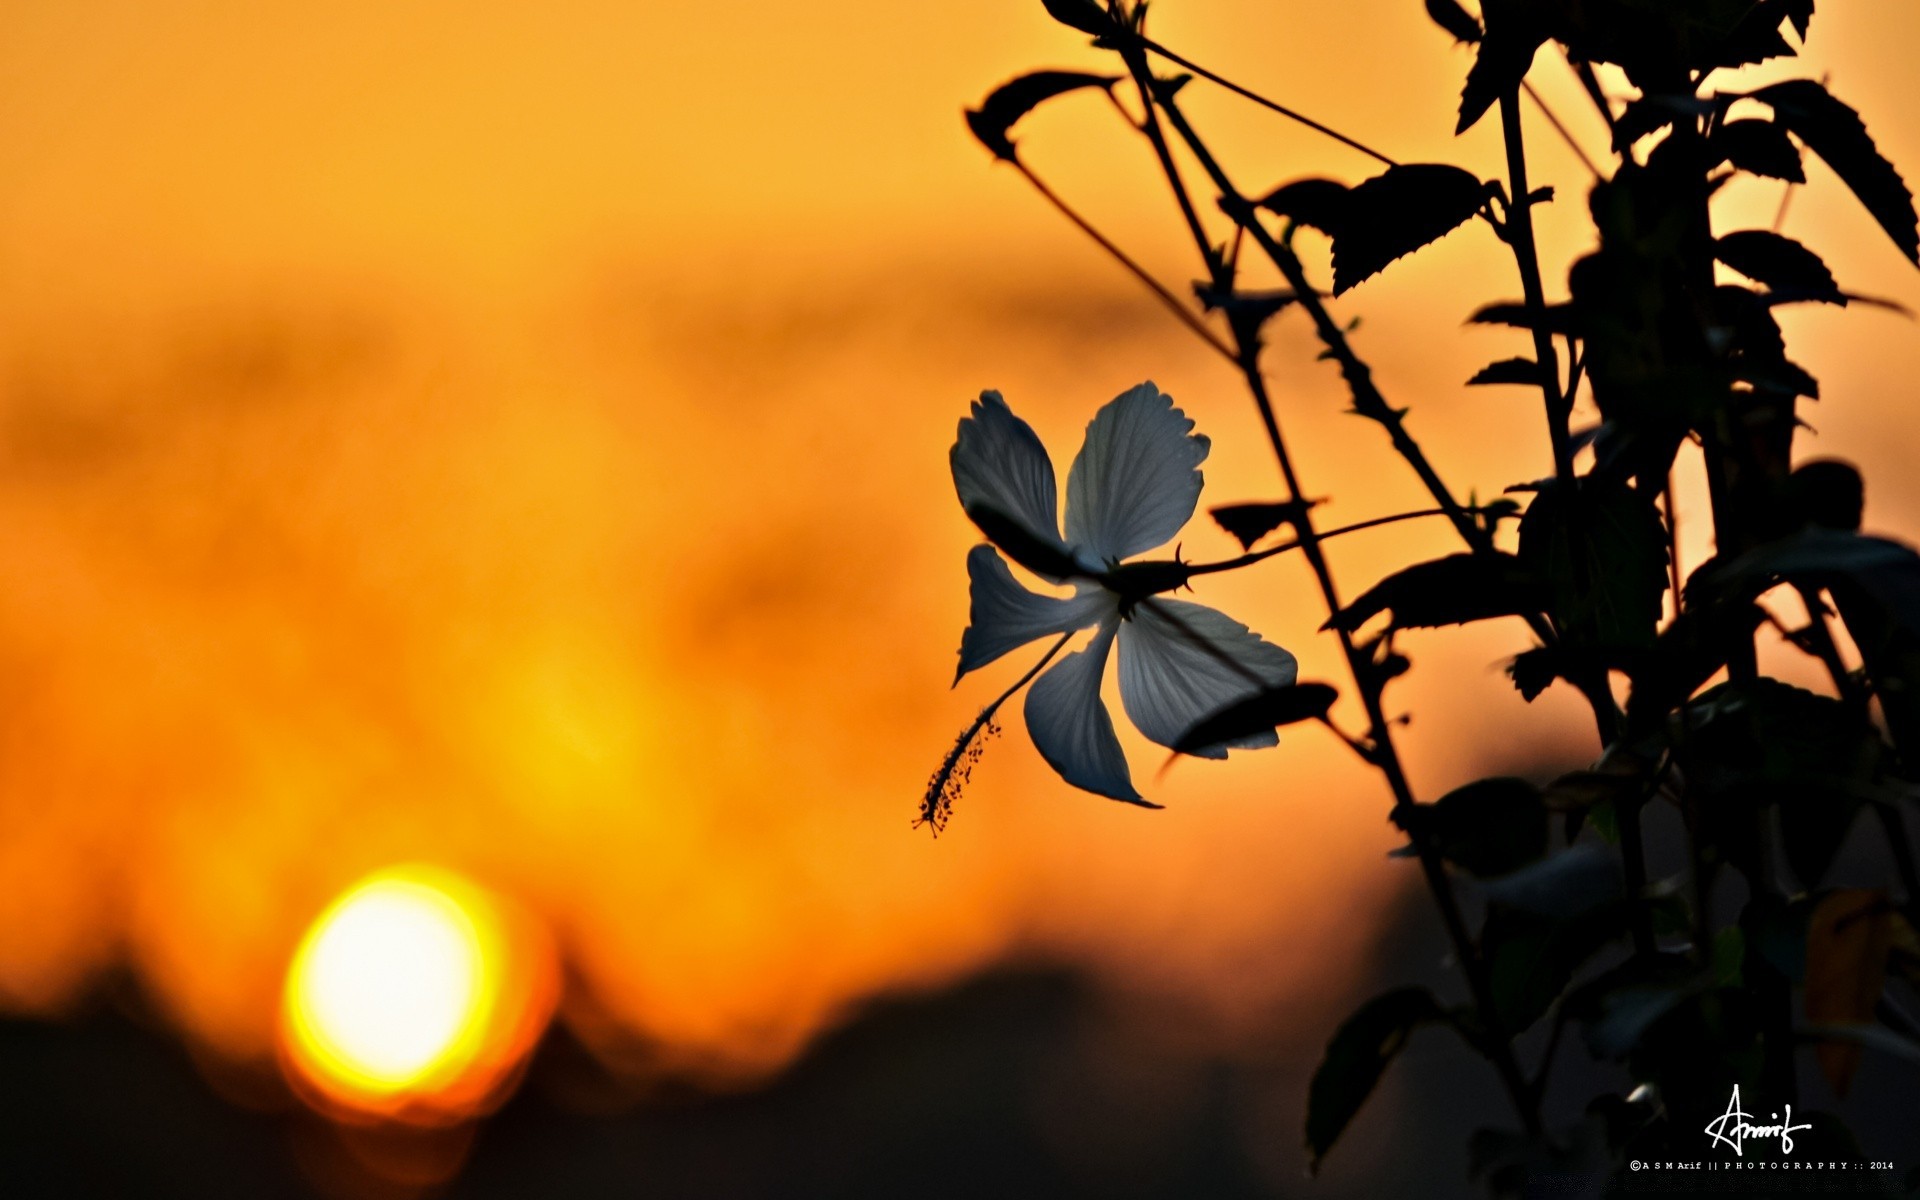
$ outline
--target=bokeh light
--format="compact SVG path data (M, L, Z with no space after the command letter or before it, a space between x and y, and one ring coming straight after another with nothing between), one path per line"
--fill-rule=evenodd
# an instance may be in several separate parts
M530 938L494 898L454 874L419 865L385 870L350 887L315 920L294 956L286 982L283 1048L296 1083L326 1107L350 1115L439 1120L469 1116L498 1093L531 1044L551 1007L550 971Z

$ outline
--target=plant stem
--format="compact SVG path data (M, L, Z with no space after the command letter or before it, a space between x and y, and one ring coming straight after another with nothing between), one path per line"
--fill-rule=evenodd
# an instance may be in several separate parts
M1136 39L1139 46L1221 87L1372 158L1390 167L1399 165L1396 160L1295 110L1280 104L1227 79L1142 35Z
M1568 128L1530 83L1523 80L1520 86L1563 141L1597 181L1603 178L1602 173Z
M1369 664L1348 630L1336 623L1335 632L1369 721L1372 750L1369 759L1384 775L1394 799L1394 819L1408 833L1433 898L1470 989L1486 1036L1485 1048L1529 1134L1541 1131L1540 1115L1500 1018L1485 961L1467 925L1441 856L1421 823L1409 819L1418 806L1392 737L1392 726L1384 711L1380 687L1369 682ZM1231 208L1229 214L1267 247L1269 256L1292 263L1289 282L1304 299L1314 296L1316 317L1340 335L1306 283L1297 258L1272 239L1170 97L1157 97L1169 120ZM1236 328L1237 358L1282 476L1289 503L1298 503L1305 494L1258 362L1258 347ZM1309 510L1302 507L1294 520L1301 546L1330 616L1344 608ZM1441 486L1442 507L1459 528L1474 530L1477 541L1488 540L1478 523ZM1385 408L1363 365L1348 351L1354 378L1363 380L1374 401Z
M1196 565L1191 568L1190 574L1195 576L1232 570L1247 566L1288 551L1302 548L1303 543L1298 539L1217 563ZM1389 515L1317 532L1316 539L1323 542L1334 537L1413 519L1448 515L1443 509L1428 509Z
M1178 298L1116 244L1109 239L1053 190L1022 161L1015 159L1012 164L1038 193L1141 282L1185 325L1218 353L1230 361L1238 361L1235 352Z
M1569 430L1570 404L1560 391L1558 356L1550 332L1545 326L1545 302L1534 229L1518 90L1503 95L1499 101L1509 180L1510 204L1507 225L1508 240L1520 272L1525 303L1532 318L1532 334L1551 439L1556 477L1563 481L1572 480L1574 472Z

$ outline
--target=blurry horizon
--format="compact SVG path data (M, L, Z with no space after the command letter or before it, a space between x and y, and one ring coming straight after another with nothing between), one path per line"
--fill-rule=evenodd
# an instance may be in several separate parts
M1099 403L1152 378L1215 440L1202 507L1275 494L1250 407L1221 366L967 136L959 112L1018 71L1091 59L1034 1L946 9L862 1L775 8L355 1L327 6L79 0L0 9L0 642L0 1009L55 1015L124 963L190 1044L218 1059L271 1062L286 967L311 920L354 880L397 862L432 861L515 900L549 930L576 994L559 1011L574 1037L646 1037L679 1067L725 1079L773 1070L870 996L937 987L1010 962L1057 960L1186 1007L1211 1052L1276 1019L1335 1005L1360 976L1405 874L1376 784L1319 730L1289 732L1279 750L1178 764L1126 733L1135 775L1168 812L1131 811L1061 785L1010 719L939 841L909 827L920 789L957 731L1022 668L1012 660L949 691L973 533L952 497L945 452L973 394L998 387L1065 466ZM1161 40L1395 153L1497 173L1489 131L1449 136L1466 59L1410 0L1320 7L1170 0L1154 10ZM1519 291L1476 225L1355 291L1338 309L1456 491L1486 497L1544 472L1529 401L1462 384L1514 342L1460 323L1478 303ZM1497 766L1580 764L1593 750L1567 696L1524 706L1498 667L1529 644L1517 623L1411 639L1407 748L1423 795ZM1799 357L1826 382L1811 446L1865 468L1870 529L1920 534L1908 397L1920 352L1907 319L1862 309L1785 315ZM1031 162L1177 287L1194 274L1148 161L1100 105L1064 103L1021 127ZM1266 359L1313 493L1341 523L1424 505L1376 430L1346 417L1340 384L1297 323L1283 322ZM1805 57L1766 72L1830 76L1896 165L1920 173L1920 122L1903 57L1920 15L1822 10ZM1920 308L1920 279L1813 160L1787 212L1850 289ZM1197 84L1193 107L1251 189L1309 175L1364 178L1368 161ZM1284 561L1200 593L1300 656L1304 679L1337 675L1304 574ZM1585 169L1533 118L1552 292L1582 244ZM1440 537L1420 522L1341 542L1334 561L1350 594ZM1541 89L1596 156L1604 136L1565 71L1542 54ZM1191 558L1223 557L1233 542L1201 515L1181 537ZM1723 212L1769 226L1779 193L1730 193Z

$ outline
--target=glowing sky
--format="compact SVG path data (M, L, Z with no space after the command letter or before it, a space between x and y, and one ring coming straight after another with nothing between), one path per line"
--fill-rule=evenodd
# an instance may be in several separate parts
M192 1036L243 1057L268 1052L285 965L312 916L354 879L396 860L438 860L519 899L544 919L605 1012L707 1062L763 1064L870 990L940 980L1008 953L1070 954L1233 1019L1337 991L1402 870L1373 784L1315 732L1226 765L1184 763L1152 785L1163 814L1120 809L1059 786L1014 727L993 748L940 842L906 827L925 776L1001 675L947 691L965 607L963 556L971 541L943 468L955 421L980 387L1000 387L1064 462L1096 405L1145 377L1172 393L1214 438L1207 501L1270 497L1273 473L1234 381L966 136L958 110L1016 71L1096 61L1034 3L769 5L240 0L10 2L0 9L0 879L0 997L43 1010L125 955ZM1170 0L1156 9L1162 39L1410 159L1445 159L1495 174L1493 130L1449 138L1465 56L1407 0L1328 5ZM1471 227L1352 295L1359 345L1458 489L1488 495L1543 470L1533 405L1462 381L1512 345L1460 322L1478 303L1518 292L1489 235ZM1494 664L1526 644L1518 627L1415 638L1407 752L1428 794L1493 763L1586 749L1564 700L1525 710ZM1790 317L1827 397L1812 414L1820 445L1868 466L1870 525L1912 530L1916 337L1900 317L1856 311ZM1027 132L1029 157L1172 281L1192 274L1162 189L1102 106L1064 103ZM1312 491L1344 522L1421 504L1292 324L1269 359ZM1889 3L1822 7L1805 73L1828 73L1896 162L1920 173L1920 128L1907 61L1920 16ZM1786 222L1824 253L1845 286L1920 306L1920 282L1820 166ZM1191 100L1249 188L1312 173L1359 179L1368 163L1224 97ZM1201 593L1300 654L1306 679L1338 675L1297 564ZM1538 127L1536 177L1563 190L1545 225L1553 281L1580 246L1580 166ZM1336 558L1348 590L1436 545L1437 530L1407 526L1347 542ZM1544 56L1540 85L1598 153L1599 127ZM1729 195L1726 216L1770 223L1778 191ZM1197 524L1186 548L1204 558L1231 544ZM1162 760L1130 740L1142 780Z

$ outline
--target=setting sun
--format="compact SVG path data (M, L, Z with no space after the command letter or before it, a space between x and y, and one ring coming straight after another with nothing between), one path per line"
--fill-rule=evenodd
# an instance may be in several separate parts
M300 1079L338 1105L379 1115L458 1115L488 1093L525 1048L531 1008L518 963L526 955L495 901L458 877L429 868L411 867L384 871L353 886L316 919L293 958L286 987L286 1050Z

